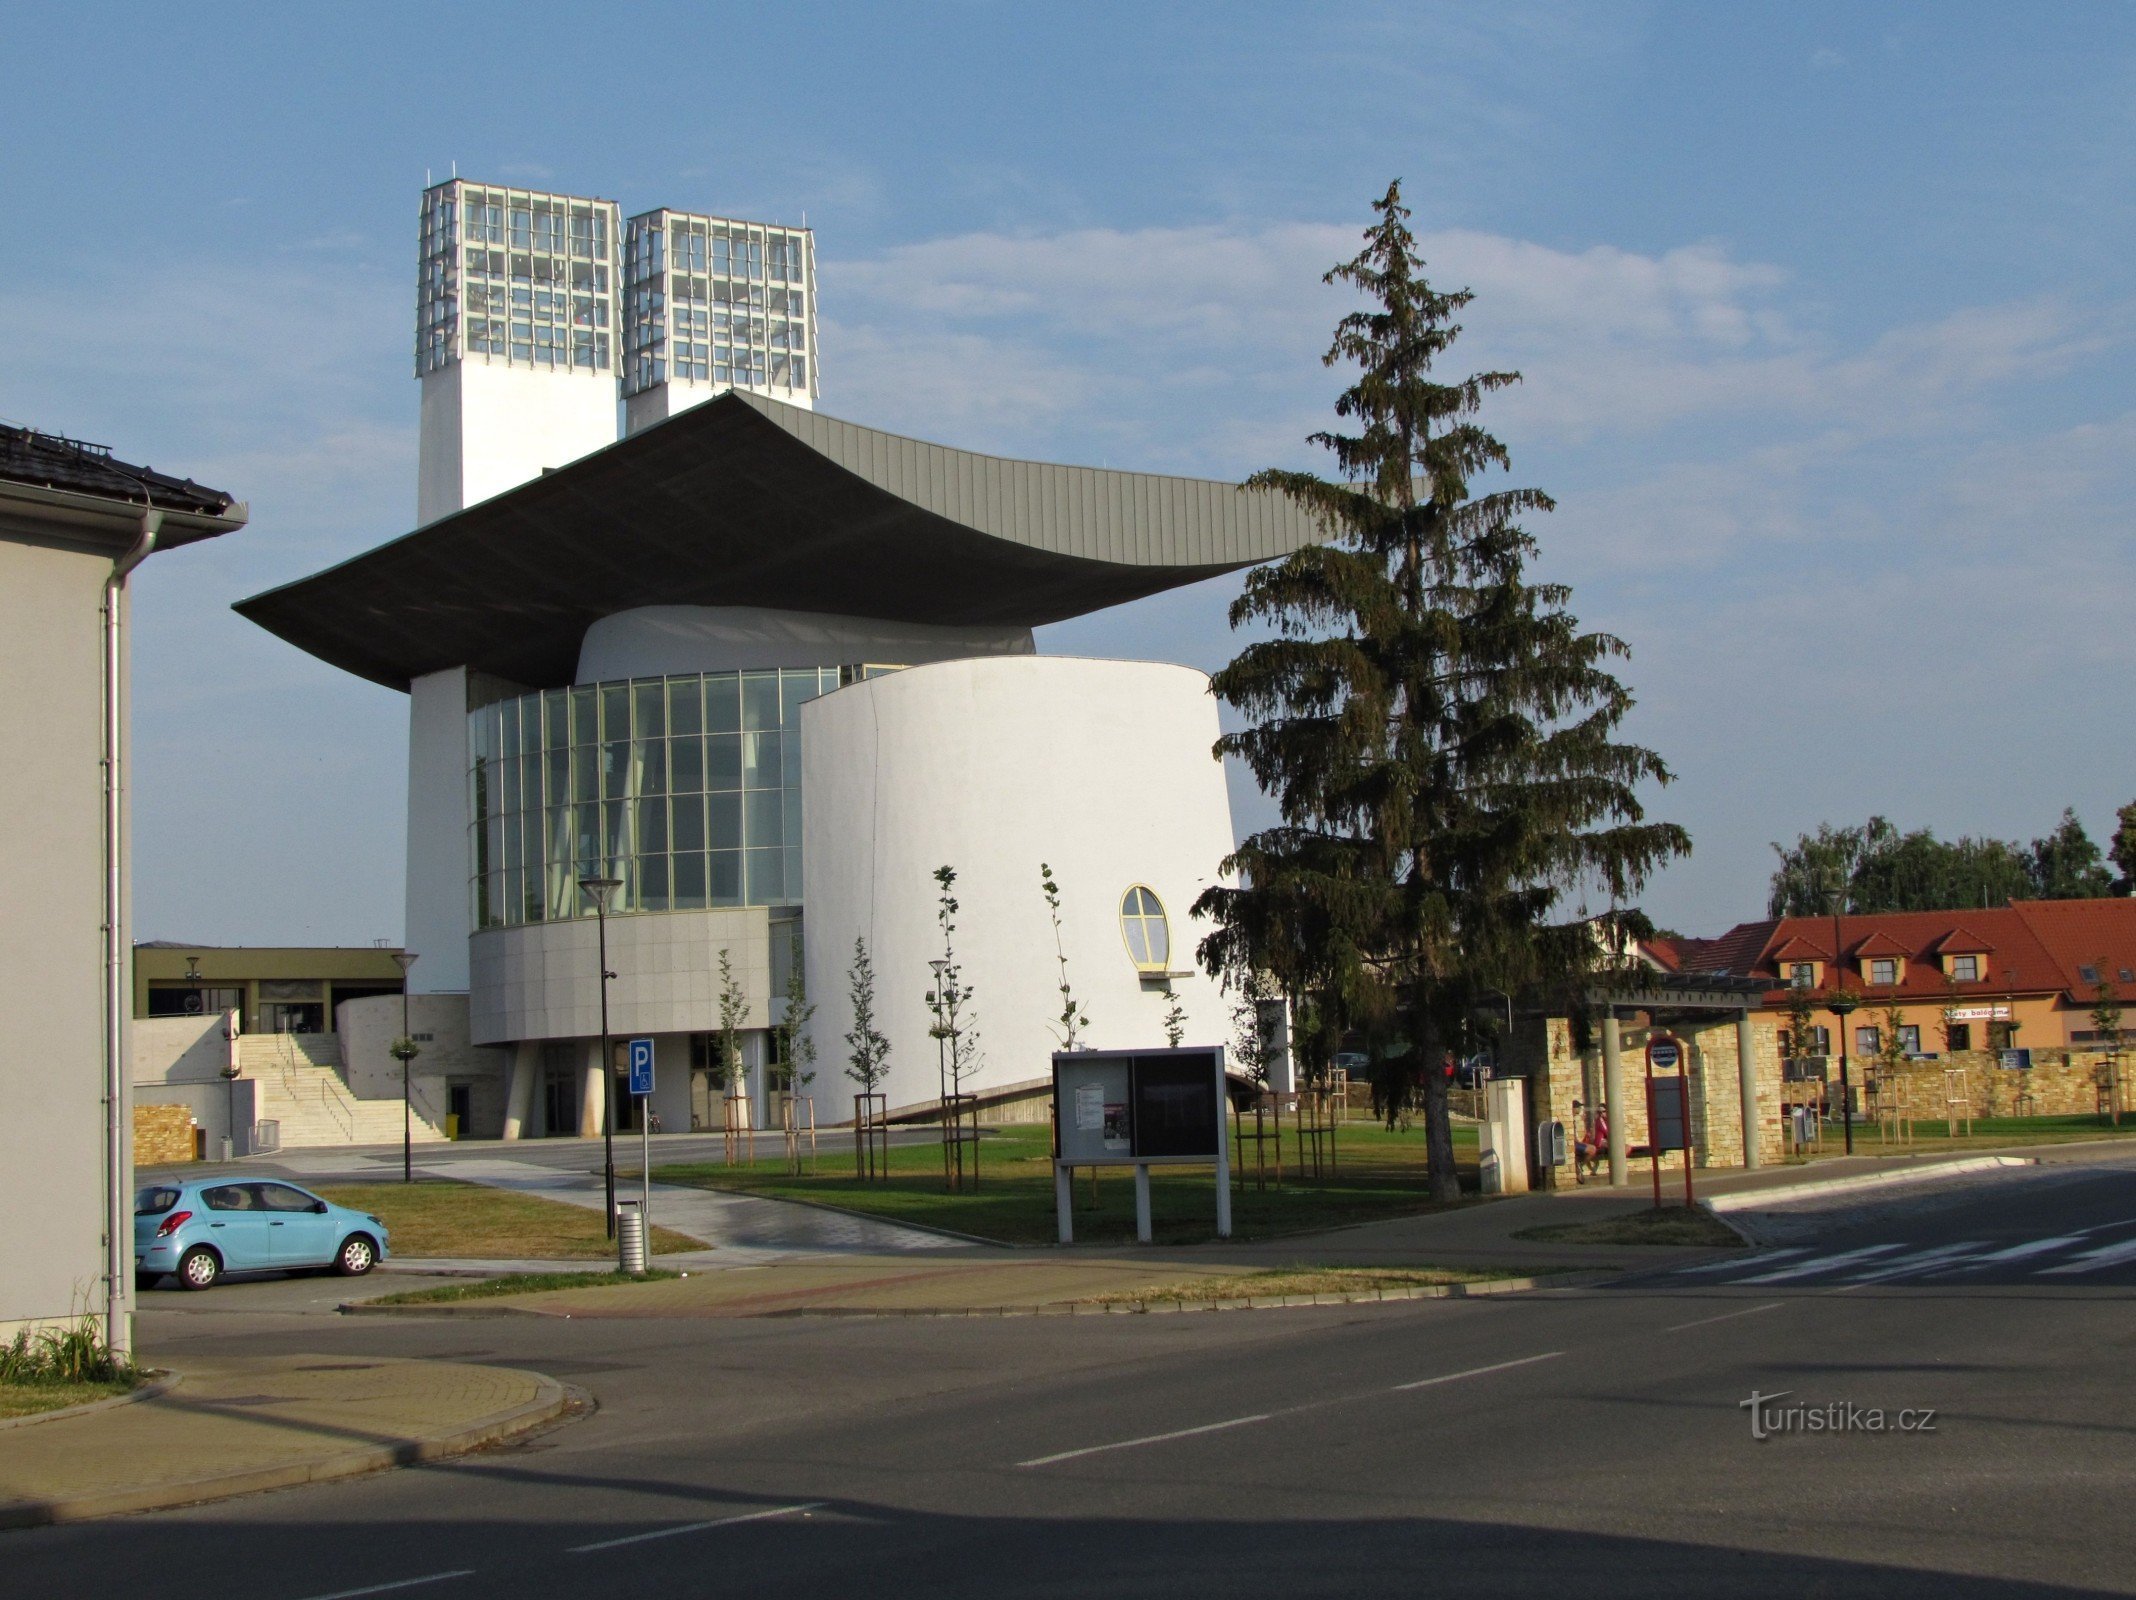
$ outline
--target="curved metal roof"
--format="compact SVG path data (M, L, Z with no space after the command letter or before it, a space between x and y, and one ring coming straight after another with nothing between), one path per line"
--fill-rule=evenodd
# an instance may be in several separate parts
M1284 497L1219 482L1001 459L906 438L733 391L317 575L237 603L239 613L321 659L381 684L404 689L419 674L464 665L533 687L569 683L585 628L602 617L647 605L755 606L951 625L1039 626L1279 557L1317 536L1310 516Z

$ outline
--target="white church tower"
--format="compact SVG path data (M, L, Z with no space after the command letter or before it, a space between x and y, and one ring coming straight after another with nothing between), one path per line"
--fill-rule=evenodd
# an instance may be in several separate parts
M624 256L625 307L623 385L626 433L632 433L732 387L810 409L817 395L815 270L812 231L660 209L628 219Z
M422 386L417 524L426 525L616 441L618 430L620 208L612 201L490 185L454 178L425 190L421 205L416 370Z

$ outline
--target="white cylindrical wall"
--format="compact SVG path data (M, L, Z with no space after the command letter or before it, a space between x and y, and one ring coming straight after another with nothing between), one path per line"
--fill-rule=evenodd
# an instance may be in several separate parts
M672 605L639 607L602 618L588 627L581 648L575 682L583 684L662 675L870 664L905 665L978 656L1033 654L1036 647L1028 627L955 627L764 608Z
M892 1041L886 1092L892 1109L935 1099L938 1066L925 997L941 947L933 870L947 863L958 871L956 953L973 1000L983 1062L967 1090L1047 1079L1061 999L1054 933L1041 889L1041 862L1059 882L1069 984L1093 1017L1084 1042L1095 1048L1163 1047L1166 999L1139 976L1120 929L1121 898L1137 883L1156 892L1168 915L1174 985L1187 1013L1185 1044L1231 1044L1229 1006L1219 986L1197 970L1193 950L1207 929L1188 913L1234 845L1224 775L1212 749L1219 733L1215 703L1202 673L1173 665L1035 657L945 662L880 677L810 702L802 709L806 882L806 972L818 1058L816 1109L825 1123L850 1116L853 1086L844 1075L852 1017L848 980L856 936L866 938L876 974L877 1025Z

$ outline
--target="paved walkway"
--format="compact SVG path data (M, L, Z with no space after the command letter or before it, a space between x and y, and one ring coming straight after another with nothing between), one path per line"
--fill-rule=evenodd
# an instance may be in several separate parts
M448 1362L292 1356L190 1361L174 1387L162 1396L76 1414L25 1420L0 1431L0 1528L69 1521L215 1499L458 1454L561 1415L568 1399L553 1379L515 1369Z
M652 1221L715 1248L722 1264L746 1265L828 1254L892 1255L917 1251L935 1252L968 1248L962 1241L896 1224L805 1205L657 1183L652 1187ZM450 1173L455 1178L599 1210L606 1204L600 1176L506 1158L455 1162ZM635 1199L643 1190L637 1180L618 1180L619 1199Z
M717 1264L750 1265L830 1254L894 1255L911 1251L963 1250L967 1243L941 1234L801 1204L656 1183L652 1190L652 1222L700 1241L717 1253ZM462 1156L427 1170L432 1175L529 1194L598 1211L606 1204L598 1143L586 1142L573 1162L557 1162L554 1150L541 1149L542 1160L499 1155ZM378 1181L400 1175L400 1152L302 1151L284 1157L287 1167L315 1180ZM395 1258L394 1266L406 1270L535 1270L607 1270L607 1261L486 1263ZM629 1154L631 1177L618 1176L619 1199L636 1199L641 1193L634 1148ZM698 1258L665 1256L662 1265L696 1265Z

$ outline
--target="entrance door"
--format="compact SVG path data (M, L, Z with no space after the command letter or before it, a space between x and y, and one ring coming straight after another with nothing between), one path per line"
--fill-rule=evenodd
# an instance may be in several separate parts
M447 1117L448 1137L455 1140L467 1138L471 1115L471 1086L463 1083L448 1084L447 1095Z
M552 1068L545 1074L544 1085L545 1132L549 1136L575 1136L578 1130L579 1109L576 1074L560 1072Z

